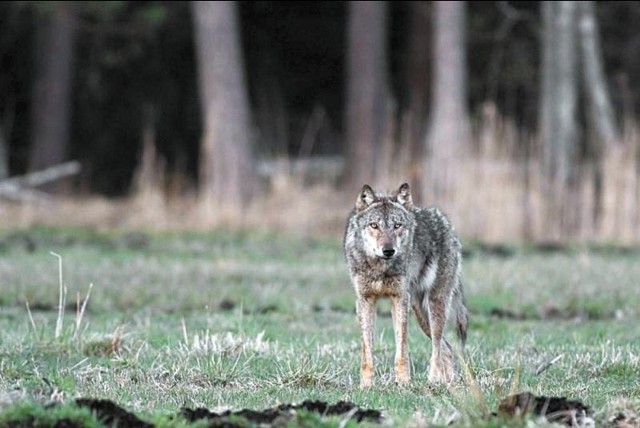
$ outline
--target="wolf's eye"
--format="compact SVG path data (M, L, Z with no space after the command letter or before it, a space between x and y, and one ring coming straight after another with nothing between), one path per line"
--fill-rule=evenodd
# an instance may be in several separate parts
M374 222L370 223L369 226L373 229L378 229L378 224Z
M401 227L402 227L402 223L395 223L394 226L395 229L397 229Z

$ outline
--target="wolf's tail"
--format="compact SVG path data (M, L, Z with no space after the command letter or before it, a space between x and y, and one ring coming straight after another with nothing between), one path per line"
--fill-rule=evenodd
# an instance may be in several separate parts
M455 324L457 335L461 342L463 350L467 338L468 316L467 307L466 309L464 294L461 281L459 281L458 285L454 291L452 302L452 307L455 317Z

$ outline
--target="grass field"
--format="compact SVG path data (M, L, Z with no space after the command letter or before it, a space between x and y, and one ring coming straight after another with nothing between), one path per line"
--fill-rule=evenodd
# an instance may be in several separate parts
M67 402L79 397L108 398L148 420L167 426L185 423L166 418L183 407L263 409L281 403L317 399L333 402L344 400L382 411L393 426L445 425L452 421L461 426L544 425L539 421L496 421L487 417L510 392L530 391L535 394L579 399L592 408L599 427L622 411L636 415L640 409L640 273L639 252L576 246L560 252L541 252L520 246L508 254L485 251L471 245L463 265L467 301L471 315L466 366L473 379L447 388L426 381L431 344L411 319L409 343L413 378L408 388L397 388L393 382L393 339L388 303L380 306L376 337L376 386L362 392L358 387L359 332L355 317L353 292L349 283L339 237L318 240L256 232L223 232L144 235L59 228L0 233L0 427L15 413L35 411L35 403ZM64 317L59 318L59 260L51 251L62 256L62 281L67 291ZM85 313L76 310L90 291ZM553 359L555 363L536 375L537 368Z

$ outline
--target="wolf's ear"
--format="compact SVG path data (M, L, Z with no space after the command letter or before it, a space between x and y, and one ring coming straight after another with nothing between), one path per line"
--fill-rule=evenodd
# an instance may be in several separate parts
M413 206L413 203L409 183L403 183L398 190L396 197L397 201L406 208L409 208Z
M373 190L369 185L365 184L360 192L356 201L355 207L358 212L364 210L376 200L375 192Z

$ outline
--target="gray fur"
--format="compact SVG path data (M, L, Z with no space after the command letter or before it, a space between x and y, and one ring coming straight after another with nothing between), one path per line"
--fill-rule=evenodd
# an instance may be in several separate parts
M395 366L397 383L406 383L409 379L406 338L407 308L412 307L422 329L432 340L432 352L429 379L436 382L450 382L453 378L453 359L450 346L444 338L444 328L449 311L453 311L458 335L464 345L468 321L461 280L461 245L449 220L438 208L420 208L413 205L409 185L405 183L396 192L389 194L376 193L368 184L364 186L348 219L344 239L344 248L350 275L356 294L356 306L362 333L361 386L371 386L373 374L373 362L372 355L376 300L380 297L391 298L396 342L396 353Z

